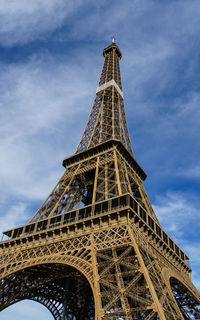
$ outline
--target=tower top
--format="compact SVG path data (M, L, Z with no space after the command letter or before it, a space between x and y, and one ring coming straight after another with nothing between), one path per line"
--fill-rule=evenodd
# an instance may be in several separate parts
M108 54L113 51L114 53L115 51L118 56L120 60L122 56L122 54L119 48L116 44L115 42L115 38L113 36L112 41L111 45L110 45L103 50L103 55L104 57Z

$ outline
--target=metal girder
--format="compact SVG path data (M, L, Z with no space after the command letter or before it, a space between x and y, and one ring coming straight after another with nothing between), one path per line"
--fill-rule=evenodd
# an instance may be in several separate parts
M119 195L130 193L139 201L157 223L159 223L151 205L142 183L142 179L134 169L134 167L129 163L129 159L122 154L120 150L120 146L113 142L109 147L102 151L99 150L101 146L94 151L91 156L85 155L82 160L67 167L65 172L47 199L29 222L38 221L47 218L63 214L77 208L94 203L112 198Z
M65 299L62 279L72 279L76 281L81 278L86 288L86 294L79 289L79 294L75 291L71 292L74 301L84 298L90 292L91 301L90 310L95 313L95 319L158 319L160 307L164 315L162 319L173 320L183 319L175 299L171 294L167 282L162 274L162 269L167 266L165 260L151 245L145 234L130 221L122 219L116 227L116 222L111 220L106 226L93 229L92 226L83 230L76 231L62 240L58 238L50 238L38 243L32 243L33 247L27 248L26 244L18 246L13 253L13 259L9 256L5 270L1 275L0 300L1 309L28 296L32 299L45 299L45 304L52 308L57 302L62 310ZM189 291L195 311L199 297L193 286L193 292ZM77 308L76 303L72 307L70 300L65 308L66 312L73 314ZM168 262L168 272L177 272L177 268ZM190 279L183 277L184 285L192 286ZM68 289L73 291L74 285L70 284ZM83 319L88 319L84 314ZM47 300L52 303L47 304Z

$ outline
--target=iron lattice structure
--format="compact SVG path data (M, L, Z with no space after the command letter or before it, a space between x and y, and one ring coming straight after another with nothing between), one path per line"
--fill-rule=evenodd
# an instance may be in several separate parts
M0 243L0 311L17 302L26 299L37 301L47 307L56 320L70 319L121 320L167 320L200 319L199 307L200 295L191 280L191 270L188 264L188 257L180 248L164 231L160 225L143 185L146 175L133 156L125 113L119 63L121 53L117 44L113 43L102 51L105 59L102 72L91 112L81 140L74 155L64 160L63 164L66 170L46 200L27 225L3 232L7 239Z

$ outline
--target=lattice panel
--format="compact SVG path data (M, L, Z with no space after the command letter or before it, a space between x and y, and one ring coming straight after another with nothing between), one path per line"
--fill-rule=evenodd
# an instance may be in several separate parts
M1 264L0 274L1 274L0 278L4 277L11 273L16 272L20 269L43 263L47 261L63 261L64 263L67 261L73 264L78 266L87 272L92 281L91 259L90 248L90 237L85 236L83 237L78 237L63 241L54 242L54 240L50 238L51 243L47 242L47 244L43 245L35 243L34 247L29 249L19 248L6 260L5 258L4 264Z
M97 252L98 269L100 278L100 288L102 300L102 306L105 313L103 319L146 319L152 312L152 300L150 292L147 288L147 284L142 273L138 260L133 248L129 246L121 246L121 247L109 249Z
M175 301L174 297L170 293L168 285L163 275L162 270L168 267L168 273L178 272L178 270L171 264L156 250L152 246L138 230L135 225L131 225L130 228L138 244L141 256L146 267L153 287L157 295L160 304L167 320L178 320L182 319L183 320L183 316ZM186 279L187 286L191 288L193 297L195 297L196 301L200 301L200 296L195 287L192 288L192 282L184 277L182 278L183 284ZM194 319L189 317L188 319Z

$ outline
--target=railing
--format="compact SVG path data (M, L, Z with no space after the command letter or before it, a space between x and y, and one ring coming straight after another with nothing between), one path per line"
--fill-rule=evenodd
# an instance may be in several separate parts
M29 235L30 234L49 230L69 224L78 222L87 219L89 220L96 217L101 215L118 211L126 207L132 209L135 215L139 220L141 222L155 234L157 238L163 242L167 246L182 260L188 264L187 260L190 260L185 254L176 244L164 231L157 223L148 213L134 197L129 194L124 195L113 198L97 203L90 205L55 216L23 226L3 232L10 240Z
M127 197L130 197L129 193L120 197L113 198L91 205L85 206L81 208L64 213L60 215L53 216L50 218L45 219L13 229L3 232L3 234L12 239L40 231L50 229L54 227L62 226L62 225L83 220L84 219L89 218L121 208L127 206L129 202L127 202Z

